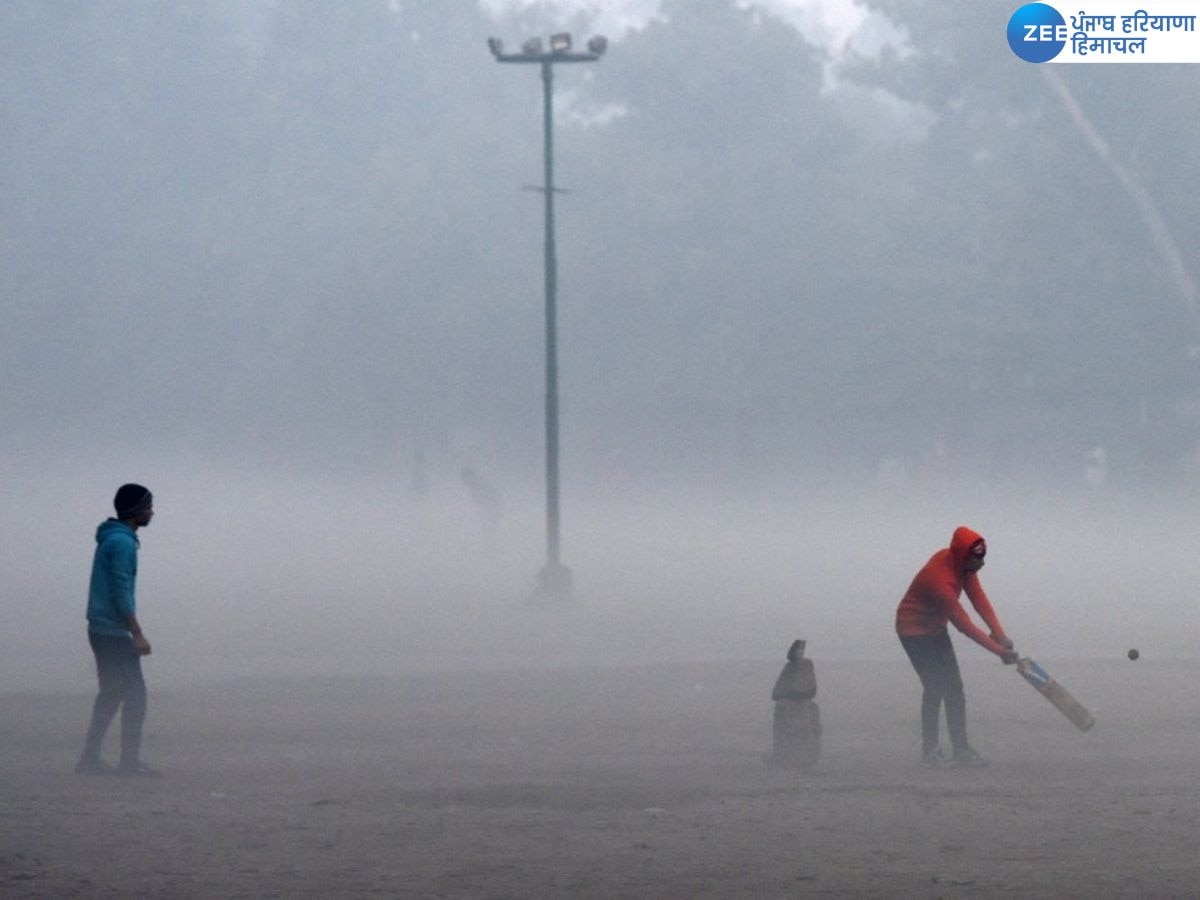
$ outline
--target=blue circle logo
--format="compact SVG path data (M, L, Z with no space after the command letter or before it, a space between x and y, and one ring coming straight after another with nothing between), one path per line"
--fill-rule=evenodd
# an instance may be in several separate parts
M1043 63L1055 58L1064 48L1067 38L1066 21L1056 9L1044 3L1029 3L1014 12L1008 23L1007 36L1010 47L1020 59L1034 63Z

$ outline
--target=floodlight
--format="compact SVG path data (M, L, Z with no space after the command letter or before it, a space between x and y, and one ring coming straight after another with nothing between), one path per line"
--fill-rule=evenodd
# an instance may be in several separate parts
M588 40L587 47L589 51L598 56L603 54L606 50L607 46L607 40L605 36L597 35Z
M571 49L572 41L570 33L563 32L551 35L550 40L550 48L552 53L568 53Z
M532 37L525 41L522 47L522 52L526 55L534 56L542 54L542 41L540 37Z
M500 56L503 52L503 43L500 39L492 37L488 39L487 43L490 50L494 56Z

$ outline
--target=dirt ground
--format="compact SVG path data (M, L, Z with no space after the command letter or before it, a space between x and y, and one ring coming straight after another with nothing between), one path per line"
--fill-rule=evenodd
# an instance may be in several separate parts
M1010 669L963 650L973 742L993 763L984 770L929 771L917 767L917 681L906 663L816 662L824 737L819 770L807 775L764 765L771 738L770 690L783 659L632 667L444 673L389 679L234 681L159 693L153 683L144 757L165 773L157 780L75 776L73 769L91 694L0 694L0 897L304 897L595 898L880 897L1163 898L1200 896L1200 781L1197 777L1198 664L1152 660L1045 665L1099 717L1091 733L1079 733Z

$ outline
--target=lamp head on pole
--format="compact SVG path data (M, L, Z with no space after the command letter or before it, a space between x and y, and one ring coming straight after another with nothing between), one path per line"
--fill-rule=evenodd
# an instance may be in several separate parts
M506 52L503 43L499 38L491 37L487 41L490 52L499 63L537 63L544 64L593 62L600 58L607 49L607 38L597 34L587 41L586 48L574 49L572 34L565 32L558 32L549 36L548 43L539 36L530 37L521 44L519 52Z

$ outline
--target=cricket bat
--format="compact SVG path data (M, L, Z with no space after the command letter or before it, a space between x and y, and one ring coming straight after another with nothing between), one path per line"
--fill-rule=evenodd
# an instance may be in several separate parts
M1044 669L1030 658L1022 658L1017 661L1017 671L1076 726L1081 731L1088 731L1095 723L1095 717L1060 684L1050 677Z

